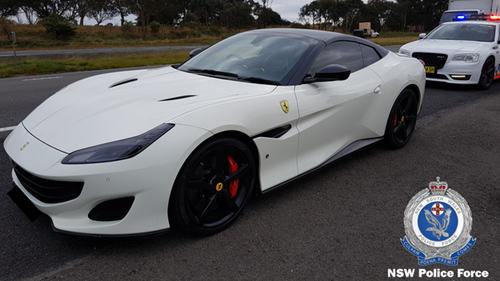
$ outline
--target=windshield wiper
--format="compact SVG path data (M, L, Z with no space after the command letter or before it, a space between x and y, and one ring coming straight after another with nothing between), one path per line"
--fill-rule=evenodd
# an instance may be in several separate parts
M247 81L252 83L267 84L276 85L280 85L282 84L276 81L266 79L257 77L240 77L239 80L242 80Z
M232 77L239 79L237 80L247 81L253 83L266 84L277 85L281 85L279 82L257 77L239 77L237 74L229 72L219 71L211 69L202 69L193 68L186 70L189 72L196 73L200 73L213 75L220 76L224 76L234 78Z
M188 72L199 73L204 73L214 75L224 76L231 77L239 78L240 77L236 74L228 72L214 70L212 69L201 69L191 68L193 69L189 69Z

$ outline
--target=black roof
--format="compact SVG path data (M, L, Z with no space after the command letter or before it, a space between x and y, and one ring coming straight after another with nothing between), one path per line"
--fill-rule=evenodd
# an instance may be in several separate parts
M372 47L376 49L384 56L390 51L368 40L359 37L336 32L327 31L310 29L288 28L269 28L267 29L261 29L249 31L247 32L254 33L254 32L261 33L266 33L270 34L277 33L281 33L297 35L312 38L317 40L322 41L327 45L333 42L338 41L352 41L365 44Z

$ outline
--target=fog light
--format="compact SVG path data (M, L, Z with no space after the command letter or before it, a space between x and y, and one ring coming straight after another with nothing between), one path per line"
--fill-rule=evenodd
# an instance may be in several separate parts
M469 80L471 76L472 75L465 75L459 74L461 75L450 75L451 78L455 80Z

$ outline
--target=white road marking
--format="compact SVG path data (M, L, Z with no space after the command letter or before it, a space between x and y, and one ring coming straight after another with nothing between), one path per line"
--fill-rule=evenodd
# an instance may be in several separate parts
M15 129L17 127L15 126L10 126L12 127L8 127L0 128L0 132L9 131L11 131Z
M56 76L52 77L50 77L36 78L24 79L21 81L33 81L42 80L53 79L64 78L61 76Z

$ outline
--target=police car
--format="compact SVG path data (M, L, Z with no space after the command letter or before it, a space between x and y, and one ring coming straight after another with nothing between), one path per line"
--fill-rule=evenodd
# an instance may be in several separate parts
M417 58L425 62L426 80L456 84L475 84L482 89L486 89L490 87L494 79L500 78L499 71L499 64L500 60L499 45L500 23L497 16L489 16L484 20L467 20L461 17L462 21L456 21L443 23L428 34L420 34L420 40L409 43L400 48L399 54Z

